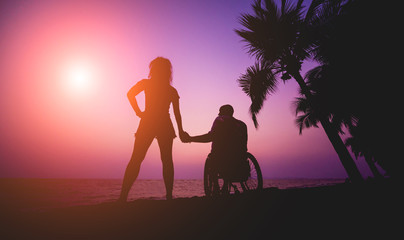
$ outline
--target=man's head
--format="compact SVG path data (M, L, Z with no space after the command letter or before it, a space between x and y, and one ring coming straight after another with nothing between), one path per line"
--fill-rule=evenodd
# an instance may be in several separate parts
M221 106L219 110L219 115L222 116L233 116L234 110L232 106L228 104Z

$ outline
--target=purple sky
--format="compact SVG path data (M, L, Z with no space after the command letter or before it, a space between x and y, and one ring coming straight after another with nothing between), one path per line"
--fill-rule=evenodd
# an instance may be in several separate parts
M0 129L2 137L0 141L0 177L41 177L122 178L131 154L135 132L139 121L133 112L126 98L126 91L139 80L148 76L148 63L157 56L169 57L173 65L173 85L179 92L184 129L192 135L207 133L221 105L230 103L235 109L235 117L246 122L249 132L249 151L255 155L261 166L265 178L345 178L346 174L322 128L305 130L301 136L294 122L295 116L291 103L298 94L298 87L294 80L279 85L276 94L268 97L258 117L260 128L255 130L248 111L250 100L241 90L236 80L255 60L246 54L245 45L233 30L241 27L237 20L241 13L251 12L251 1L228 1L220 0L198 1L39 1L10 1L1 2L0 33ZM176 137L174 144L175 178L202 178L204 161L210 149L210 144L184 144ZM156 141L151 147L142 166L140 178L163 178ZM356 162L365 177L369 175L369 171L362 158ZM72 77L85 74L86 82L72 86ZM315 63L304 63L303 72L313 67ZM143 104L142 95L137 99Z

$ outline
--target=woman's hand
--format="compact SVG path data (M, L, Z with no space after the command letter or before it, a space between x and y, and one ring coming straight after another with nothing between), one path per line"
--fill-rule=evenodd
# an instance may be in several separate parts
M179 131L180 139L183 143L187 143L191 142L191 137L188 133L184 131L180 131L180 133Z

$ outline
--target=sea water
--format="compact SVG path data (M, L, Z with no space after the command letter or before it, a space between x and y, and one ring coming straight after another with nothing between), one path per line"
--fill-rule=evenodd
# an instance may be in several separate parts
M83 205L90 205L116 201L119 197L122 181L121 179L0 179L0 207L3 208L13 207L22 210L36 210L74 206ZM150 180L138 179L134 184L129 194L128 201L139 199L161 200L165 199L165 189L163 180L158 179L154 180ZM280 189L312 187L330 185L344 182L344 179L265 179L263 186L265 188L275 187ZM199 179L179 179L174 182L173 198L187 198L204 196L203 180Z

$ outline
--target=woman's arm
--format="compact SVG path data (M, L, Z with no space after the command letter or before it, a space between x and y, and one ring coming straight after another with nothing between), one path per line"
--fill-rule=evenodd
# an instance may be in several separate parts
M137 102L136 97L140 92L144 90L142 86L142 83L141 85L139 81L137 84L136 84L128 91L127 96L130 103L137 116L142 117L143 113L140 109Z
M182 124L182 119L180 111L179 102L179 98L175 98L172 103L173 105L173 109L174 113L178 128L179 134L182 141L183 138L183 134L184 132Z

